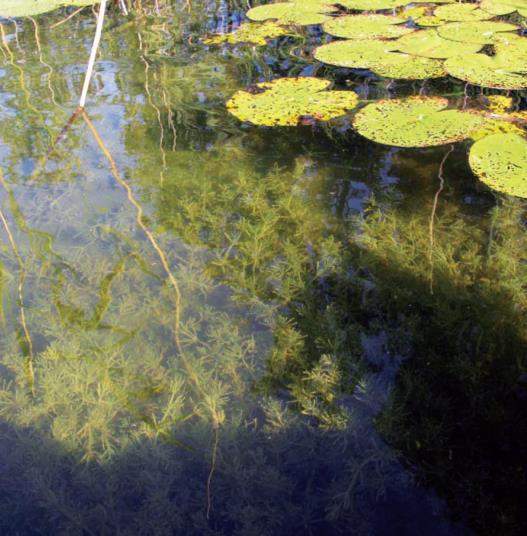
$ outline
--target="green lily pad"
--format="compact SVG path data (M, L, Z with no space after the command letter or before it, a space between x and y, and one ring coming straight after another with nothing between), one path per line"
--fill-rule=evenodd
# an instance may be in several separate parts
M495 41L496 35L505 32L517 32L519 28L515 25L503 22L493 21L480 21L476 22L455 22L440 26L437 30L440 36L444 38L466 43L491 44Z
M243 23L233 32L214 35L203 39L204 44L219 44L226 43L230 44L247 43L258 45L265 45L268 40L286 35L291 34L290 30L274 22L267 22L263 24L259 23Z
M519 73L527 73L527 38L514 34L502 34L496 41L494 45L496 55L493 57L499 62L502 67L512 72Z
M521 15L527 17L527 0L481 0L481 8L490 13L497 15L507 15L512 13L517 12Z
M398 47L397 50L409 54L438 59L444 59L466 53L474 53L480 51L483 45L470 43L462 43L442 38L435 29L429 29L425 30L420 30L408 35L404 36L397 40Z
M310 25L321 24L329 18L325 13L329 13L336 11L336 7L332 6L321 0L296 0L298 1L272 4L268 4L251 8L246 14L249 19L259 22L271 19L276 19L278 24L291 25Z
M398 8L409 4L412 0L339 0L337 3L350 10L367 11L378 11Z
M318 60L331 65L350 68L362 68L369 69L381 76L403 79L414 79L435 78L445 76L446 72L441 61L394 52L397 48L397 41L389 41L374 39L357 41L353 40L335 41L317 48L314 53L314 57Z
M503 65L498 58L489 56L482 54L467 54L447 59L444 65L448 73L452 76L474 85L491 88L513 90L517 90L527 87L527 75L508 71Z
M416 21L419 26L424 27L437 27L442 25L446 23L446 21L434 15L428 16L424 15L426 16L419 17Z
M351 39L395 38L416 31L412 28L403 25L401 24L407 21L403 18L387 15L377 15L351 15L332 18L323 24L323 30L330 35Z
M91 5L99 2L101 0L0 0L0 17L8 18L15 17L33 16L48 12L62 7L73 6L79 6L79 7Z
M437 7L434 11L434 15L446 21L453 21L462 22L475 21L488 20L494 17L494 15L478 7L478 4L464 3L456 3L454 4L445 5Z
M482 127L486 120L483 115L466 111L447 109L448 103L447 99L436 97L411 97L403 99L381 100L368 105L358 112L354 118L353 125L361 135L378 143L400 147L424 147L451 143L463 140Z
M495 134L481 139L472 146L469 155L469 163L471 168L481 181L494 190L518 197L527 198L527 139L517 134Z
M227 103L228 110L239 119L256 125L273 126L295 126L306 116L320 121L328 120L343 115L358 104L358 95L351 91L338 91L328 90L332 82L327 80L311 77L283 78L257 84L251 91L238 91Z

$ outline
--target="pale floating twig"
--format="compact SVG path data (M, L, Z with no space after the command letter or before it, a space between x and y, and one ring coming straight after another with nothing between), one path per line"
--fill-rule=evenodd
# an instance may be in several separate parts
M95 35L91 50L89 61L79 102L79 108L83 109L85 106L87 96L98 49L102 33L106 8L107 0L101 0L99 11L97 17L97 22Z

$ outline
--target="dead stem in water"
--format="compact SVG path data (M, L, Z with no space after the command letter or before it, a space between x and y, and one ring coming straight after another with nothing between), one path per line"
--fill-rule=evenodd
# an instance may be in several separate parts
M443 175L445 162L454 149L452 144L450 148L444 156L440 164L438 173L439 187L435 194L433 204L429 225L429 256L430 272L429 276L430 284L429 282L430 294L433 294L434 276L433 251L435 243L434 232L434 226L439 197L444 187L444 177Z
M32 395L34 395L34 389L35 381L33 363L34 359L33 344L30 334L25 313L24 296L24 287L26 276L26 269L13 235L11 231L7 220L2 209L0 207L0 219L7 234L10 245L19 268L19 278L17 287L20 316L20 321L27 347L27 353L25 363L28 386ZM0 181L5 188L3 174L0 170Z
M136 208L136 222L147 237L158 256L175 293L176 310L175 315L175 342L179 357L197 391L206 399L207 393L184 355L180 339L181 293L177 281L170 268L166 256L153 235L146 226L143 219L143 208L135 198L129 184L120 176L114 159L86 112L82 109L82 115L97 143L109 162L113 176L126 191L129 202ZM212 450L211 465L206 485L207 504L206 509L206 517L209 518L212 505L211 492L212 479L215 472L219 439L219 429L223 418L221 412L214 408L208 408L210 412L214 434L214 441Z
M167 258L151 231L147 227L144 222L144 212L142 207L136 199L130 186L119 173L114 159L95 127L84 110L82 110L82 116L93 135L95 140L107 159L110 165L112 173L117 182L125 189L129 202L133 205L136 210L136 220L137 224L145 234L158 256L164 270L173 288L175 295L175 319L174 334L176 347L180 355L182 350L180 338L181 297L179 286L169 266Z
M52 77L54 72L52 67L48 63L43 60L42 50L39 35L39 29L38 24L33 17L28 17L31 21L34 27L34 34L38 52L39 56L39 60L42 65L47 68L48 72L47 82L48 88L50 92L52 101L55 106L59 106L56 100L56 96L52 85Z

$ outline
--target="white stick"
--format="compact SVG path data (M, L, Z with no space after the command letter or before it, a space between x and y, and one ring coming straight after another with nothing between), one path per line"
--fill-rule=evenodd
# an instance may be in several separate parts
M90 57L86 73L83 87L79 103L79 107L84 109L91 79L96 58L96 56L102 32L106 8L107 0L101 0L97 21L96 31L93 43L92 45Z

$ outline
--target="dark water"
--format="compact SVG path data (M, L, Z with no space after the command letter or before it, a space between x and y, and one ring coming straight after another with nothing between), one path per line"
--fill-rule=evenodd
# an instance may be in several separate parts
M470 174L464 144L457 144L439 171L450 146L419 150L400 150L371 143L350 131L348 117L323 126L273 129L244 126L226 112L224 103L238 88L279 75L325 75L368 99L421 93L463 99L465 88L450 81L403 83L321 66L309 59L309 50L321 39L315 28L264 47L208 48L199 41L203 35L238 25L246 6L217 1L192 0L190 12L183 2L167 2L126 19L113 10L109 16L87 109L89 120L79 117L63 131L76 105L95 24L89 10L56 27L66 10L37 18L2 22L3 43L0 61L1 208L5 222L0 249L1 343L0 530L2 534L367 534L392 535L523 534L525 529L526 367L527 316L525 210L522 200L496 196Z

